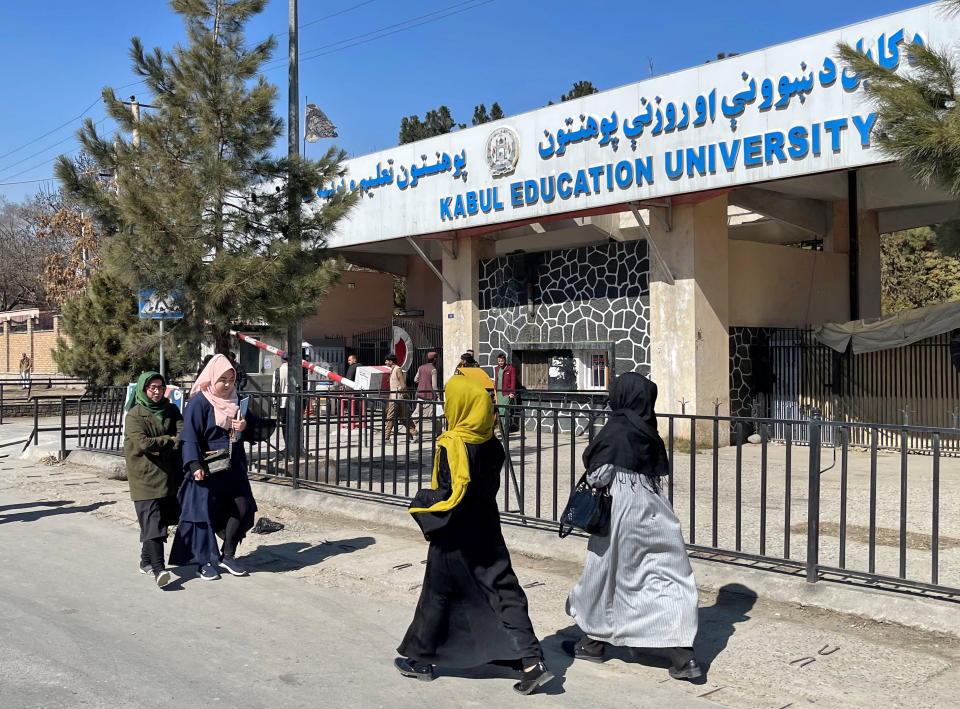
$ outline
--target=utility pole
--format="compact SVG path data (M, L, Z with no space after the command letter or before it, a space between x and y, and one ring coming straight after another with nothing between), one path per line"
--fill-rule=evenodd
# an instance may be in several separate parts
M287 368L288 386L287 425L286 442L293 466L292 483L296 487L300 472L302 416L302 400L299 396L302 392L302 329L300 320L294 320L287 324L287 348L289 363ZM292 162L299 156L299 91L298 68L298 0L289 0L289 25L288 156ZM292 175L288 174L287 186L289 231L288 238L291 245L300 246L300 218L301 202L293 184Z
M133 120L132 143L133 147L139 149L141 145L141 140L139 128L140 116L140 105L137 100L135 95L131 95L129 104L131 109ZM165 377L164 348L164 321L161 317L159 320L159 371L161 377Z

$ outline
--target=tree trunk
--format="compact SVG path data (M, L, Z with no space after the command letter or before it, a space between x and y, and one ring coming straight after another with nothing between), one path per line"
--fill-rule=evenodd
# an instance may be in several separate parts
M231 345L233 344L229 330L213 327L213 337L215 352L221 354L228 355L231 349Z

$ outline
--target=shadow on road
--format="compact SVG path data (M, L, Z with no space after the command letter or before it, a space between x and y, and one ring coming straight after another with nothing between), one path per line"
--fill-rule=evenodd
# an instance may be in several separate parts
M304 542L289 542L272 545L260 545L242 559L252 570L265 572L297 570L321 563L330 557L351 552L371 546L376 542L373 537L358 537L335 541L326 541L315 545Z
M73 500L60 500L58 501L23 502L6 505L0 505L0 513L4 512L11 509L20 508L45 507L56 507L73 503Z
M756 602L758 593L748 587L737 583L731 583L720 588L715 603L711 606L701 607L699 611L699 630L695 643L696 654L705 672L720 653L724 651L730 639L736 631L736 624L748 621L752 617L748 614Z
M73 507L59 507L55 509L36 510L32 511L5 515L0 515L0 524L15 522L34 522L46 517L65 514L82 513L92 512L103 506L115 504L115 501L104 501L85 505Z

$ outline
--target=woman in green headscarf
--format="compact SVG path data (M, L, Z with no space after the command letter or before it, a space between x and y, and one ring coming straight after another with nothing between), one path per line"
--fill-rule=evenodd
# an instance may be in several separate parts
M164 563L164 543L167 538L167 527L176 524L179 517L179 508L176 497L182 476L182 464L179 449L179 435L183 427L183 419L179 409L166 398L166 381L158 372L145 372L140 376L125 405L124 450L129 488L140 526L141 555L139 568L142 574L153 574L159 588L167 585L173 578Z
M501 442L493 436L493 406L483 385L466 376L452 377L445 387L444 409L448 430L438 437L431 488L419 491L409 508L430 544L422 590L413 620L398 650L401 656L393 664L403 676L425 680L434 679L434 665L468 669L493 662L507 664L521 671L521 679L513 687L520 694L529 694L552 679L528 615L527 600L513 570L501 530L497 501L501 470L505 457Z

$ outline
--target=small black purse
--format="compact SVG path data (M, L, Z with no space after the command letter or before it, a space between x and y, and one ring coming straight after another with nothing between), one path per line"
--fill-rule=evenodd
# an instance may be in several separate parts
M607 536L609 532L612 499L608 487L594 488L587 481L587 474L584 473L572 492L560 519L558 533L560 538L565 538L576 528L592 535Z

